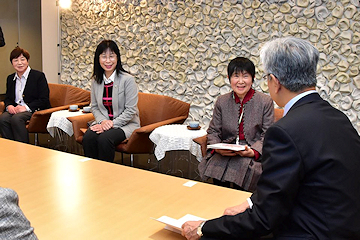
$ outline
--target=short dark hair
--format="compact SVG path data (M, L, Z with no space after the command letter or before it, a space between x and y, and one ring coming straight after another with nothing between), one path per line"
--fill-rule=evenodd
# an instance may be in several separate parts
M121 62L121 58L119 49L117 45L114 41L110 40L104 40L99 43L99 44L96 49L94 59L93 77L94 77L96 82L98 83L102 83L103 79L104 69L100 66L99 56L108 49L109 49L117 55L117 64L116 66L117 74L120 74L120 72L124 72L129 73L125 70L124 70Z
M246 71L248 73L252 76L252 81L254 81L255 75L255 66L253 62L247 58L241 57L236 57L235 59L231 60L229 64L228 65L227 72L228 70L228 74L229 80L234 72L237 73Z
M23 55L28 61L30 57L30 56L29 52L26 50L17 46L10 54L10 61L12 64L12 60L19 57L21 55Z

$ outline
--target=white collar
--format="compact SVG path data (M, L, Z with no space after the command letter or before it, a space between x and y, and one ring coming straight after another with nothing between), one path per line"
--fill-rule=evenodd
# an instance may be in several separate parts
M31 69L29 65L22 76L27 80L28 79L28 75L29 75ZM21 79L20 78L17 73L16 71L14 78L13 77L14 82L17 78Z
M116 73L116 69L111 75L109 78L106 78L105 74L103 74L104 83L107 84L114 82L115 77Z
M309 90L297 95L293 98L286 104L284 108L284 112L283 116L285 116L290 109L297 101L306 96L313 93L317 93L316 90Z

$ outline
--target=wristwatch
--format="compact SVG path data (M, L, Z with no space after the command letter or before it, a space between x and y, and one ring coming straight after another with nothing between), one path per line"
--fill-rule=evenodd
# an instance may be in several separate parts
M202 229L202 228L205 223L205 221L204 221L198 226L197 230L197 234L200 238L201 237L203 236Z

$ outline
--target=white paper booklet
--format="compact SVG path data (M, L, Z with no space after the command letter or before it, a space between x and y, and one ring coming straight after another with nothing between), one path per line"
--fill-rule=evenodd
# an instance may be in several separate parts
M156 219L154 217L153 219L166 224L165 229L167 229L177 233L181 234L182 230L181 227L185 222L190 221L207 220L190 214L186 214L186 215L180 218L181 219L176 219L166 216L162 216Z
M207 148L214 149L223 149L227 150L240 151L245 150L245 145L230 144L226 143L215 143L217 144L213 144L207 145Z

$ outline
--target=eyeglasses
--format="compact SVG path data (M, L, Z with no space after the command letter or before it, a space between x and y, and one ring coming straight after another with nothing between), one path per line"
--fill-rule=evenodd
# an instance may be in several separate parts
M109 60L113 61L117 60L117 56L116 54L112 54L108 56L104 54L102 54L98 57L100 57L100 60L105 61L108 59L111 59Z
M263 77L264 80L268 80L268 76L269 77L271 73L267 73L269 74L265 74Z
M263 76L264 81L265 80L270 80L267 78L271 75L273 75L274 78L277 78L274 74L270 73L266 74Z

